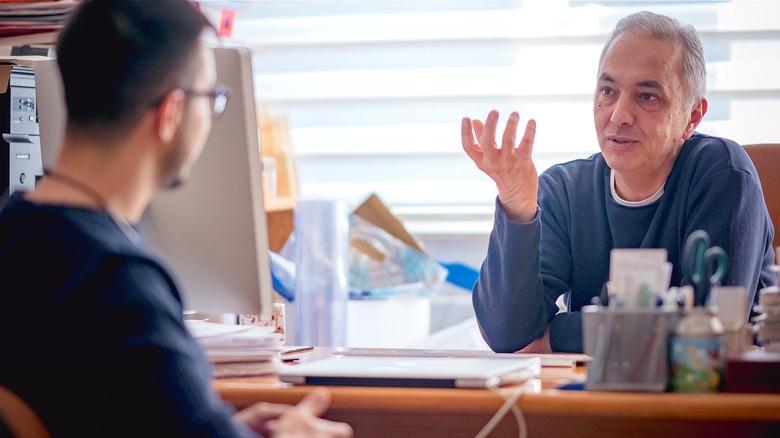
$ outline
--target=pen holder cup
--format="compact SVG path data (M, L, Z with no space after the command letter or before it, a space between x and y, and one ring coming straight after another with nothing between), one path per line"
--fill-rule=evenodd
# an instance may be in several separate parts
M591 305L583 307L582 312L584 353L592 357L587 364L586 390L654 392L662 392L666 390L669 370L668 359L668 340L675 327L678 316L678 307L664 308L611 309L600 306Z

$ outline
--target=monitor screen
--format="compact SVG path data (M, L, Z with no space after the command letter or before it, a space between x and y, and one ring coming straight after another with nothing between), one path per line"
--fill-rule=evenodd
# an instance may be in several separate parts
M270 315L273 297L268 251L267 217L264 209L261 176L261 155L257 125L251 54L247 48L214 48L218 81L230 87L233 91L226 109L219 120L215 122L202 154L184 183L174 190L162 190L157 194L144 214L139 230L151 249L167 262L180 284L185 309L205 313L226 313Z

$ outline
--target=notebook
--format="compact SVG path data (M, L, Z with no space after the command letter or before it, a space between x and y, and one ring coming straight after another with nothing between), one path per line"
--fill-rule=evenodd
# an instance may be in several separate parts
M537 358L512 358L482 357L474 358L378 356L335 356L335 357L294 365L284 365L279 368L279 377L281 381L294 384L340 386L416 387L461 388L483 388L505 384L523 382L538 376L541 370L541 360Z

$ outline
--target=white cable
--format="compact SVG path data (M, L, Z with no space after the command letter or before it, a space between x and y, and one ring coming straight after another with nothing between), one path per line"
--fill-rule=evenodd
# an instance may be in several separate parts
M510 396L506 397L498 390L498 386L491 385L487 388L499 396L506 401L474 438L486 438L504 417L508 410L512 409L518 425L519 438L527 438L527 426L522 412L517 404L517 401L533 380L529 379L514 390Z

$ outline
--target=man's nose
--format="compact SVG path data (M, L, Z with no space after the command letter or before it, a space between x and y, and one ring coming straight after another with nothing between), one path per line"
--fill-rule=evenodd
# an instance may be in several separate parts
M612 123L618 126L622 126L624 125L629 126L633 124L635 119L635 103L631 96L622 93L615 104L611 118Z

